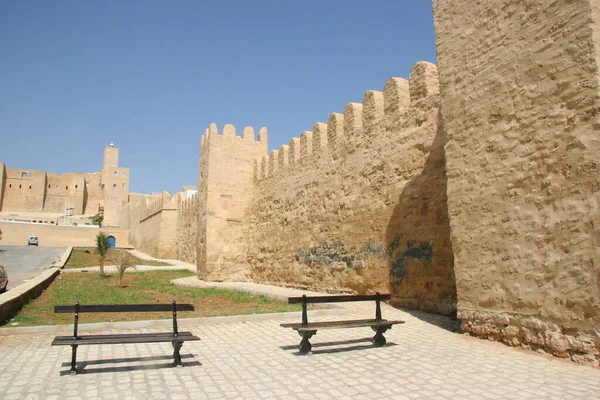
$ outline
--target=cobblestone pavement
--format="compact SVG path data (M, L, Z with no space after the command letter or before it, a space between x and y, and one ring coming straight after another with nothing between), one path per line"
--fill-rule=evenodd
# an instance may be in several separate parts
M279 327L280 322L299 322L299 313L276 316L181 319L180 326L201 337L203 341L185 343L182 350L185 367L172 368L170 344L147 344L80 346L78 353L78 367L83 371L77 375L68 375L70 352L69 346L51 347L50 343L55 334L66 334L72 327L0 328L0 392L4 399L154 399L253 398L276 399L382 399L450 398L479 399L594 399L600 397L600 370L450 332L455 322L448 318L414 312L409 313L384 305L383 316L389 319L402 319L407 322L387 331L388 346L375 349L368 340L373 333L367 328L329 330L319 331L312 339L313 353L306 356L297 355L296 347L301 338L292 330ZM168 330L168 321L80 325L80 332L147 332ZM346 302L343 316L308 316L313 320L323 320L372 317L375 306L371 303L354 303L351 311Z
M560 359L474 338L457 333L457 321L442 316L400 310L383 304L383 318L405 320L405 324L395 326L385 334L389 344L377 349L370 342L373 332L368 328L321 330L311 339L313 353L305 356L299 355L297 349L300 339L296 332L279 326L282 322L300 322L300 313L213 318L179 319L180 327L201 337L202 341L185 343L182 349L183 367L173 368L170 344L145 344L82 346L78 348L78 375L69 375L70 346L50 346L53 336L70 334L72 326L15 328L0 328L0 391L2 399L210 399L233 398L270 399L456 399L600 399L600 368L578 365ZM122 323L80 324L80 333L128 333L169 331L171 320ZM366 303L342 303L335 309L309 311L309 321L369 318L374 316L374 302ZM192 277L177 281L180 285L222 287L280 298L309 292L248 283L205 283Z

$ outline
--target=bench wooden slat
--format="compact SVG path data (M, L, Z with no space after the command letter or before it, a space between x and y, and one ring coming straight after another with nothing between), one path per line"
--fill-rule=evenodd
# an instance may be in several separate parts
M174 305L170 304L88 304L79 306L79 313L114 312L157 312L172 311ZM75 313L75 305L54 305L54 313ZM192 304L176 304L177 311L194 311L195 309Z
M341 325L333 325L311 326L310 324L306 327L301 327L296 330L301 333L305 331L309 331L317 329L321 330L322 329L352 328L363 327L387 327L391 328L392 325L404 323L404 321L378 321L380 322L368 323L358 323L350 324L352 323Z
M176 336L171 333L167 335L145 335L147 334L137 336L113 335L96 335L92 337L86 336L81 336L76 339L72 337L56 337L51 344L54 345L82 345L105 344L117 344L140 343L156 343L160 342L187 341L198 341L202 339L190 334L181 336Z
M340 302L370 301L374 301L377 299L377 295L335 295L331 296L306 296L307 303L317 303ZM303 303L303 297L288 297L288 304L294 304ZM391 299L391 294L381 294L379 298L383 301Z
M390 321L384 319L379 321L374 319L367 319L365 320L354 320L336 321L314 322L307 324L309 325L304 326L300 323L292 323L280 324L280 326L300 331L320 329L325 329L348 328L357 327L380 326L391 325L404 323L405 321L394 320Z
M156 333L150 333L128 334L119 334L109 335L105 334L97 335L80 335L77 337L85 337L90 339L103 338L112 336L116 336L125 338L132 337L136 338L145 336L152 337L169 336L169 337L173 336L173 332L158 332ZM67 336L56 336L54 340L69 340L73 339L73 335ZM189 336L194 336L191 332L186 331L184 332L178 332L179 336L185 338Z
M324 324L326 325L348 323L369 323L378 321L375 319L361 319L359 320L348 320L332 321L312 322L308 324L311 326L315 326L318 324ZM302 323L284 323L279 325L282 327L291 328L295 329L302 327Z

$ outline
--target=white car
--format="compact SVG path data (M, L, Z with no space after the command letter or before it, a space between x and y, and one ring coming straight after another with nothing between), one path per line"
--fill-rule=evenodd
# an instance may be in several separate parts
M28 246L33 245L38 246L38 237L36 236L30 236L28 240Z

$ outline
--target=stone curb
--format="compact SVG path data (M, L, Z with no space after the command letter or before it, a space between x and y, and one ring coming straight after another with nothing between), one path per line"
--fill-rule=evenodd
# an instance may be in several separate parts
M190 318L177 318L178 327L190 328L204 325L208 325L228 323L251 322L259 321L301 319L301 312L289 312L285 313L275 313L243 315ZM164 319L162 320L152 320L121 322L109 322L82 324L78 324L80 332L105 332L127 330L154 329L155 328L172 328L172 319ZM65 334L72 334L73 328L73 324L68 325L37 326L23 327L10 327L0 328L0 337L3 336L25 334L50 334L54 335ZM326 309L314 310L309 311L310 316L340 315L350 312L348 309L331 307Z
M254 295L267 297L275 300L287 302L289 297L296 296L302 296L302 294L313 295L319 295L324 296L328 293L315 292L291 288L277 287L246 282L217 282L203 281L199 280L195 277L186 277L184 278L178 278L171 281L174 285L181 287L198 288L209 288L235 291L247 293Z
M52 267L60 268L62 269L63 268L70 257L73 249L73 246L69 246L61 256L56 260L54 262L51 266Z
M137 265L134 267L128 268L125 272L126 274L142 272L159 271L171 271L186 270L191 272L195 272L184 266L157 266ZM100 267L98 266L91 267L78 268L64 269L61 271L64 273L84 273L86 272L99 273ZM107 274L114 273L118 273L116 266L112 265L104 265L104 272Z
M13 316L26 304L32 299L38 297L50 284L60 272L60 268L52 267L34 278L0 295L0 322L4 322L8 320Z
M71 254L73 247L69 246L61 256L52 263L50 267L34 278L0 295L0 323L7 321L12 317L25 305L31 300L39 296L50 284L60 272L60 269L64 267Z

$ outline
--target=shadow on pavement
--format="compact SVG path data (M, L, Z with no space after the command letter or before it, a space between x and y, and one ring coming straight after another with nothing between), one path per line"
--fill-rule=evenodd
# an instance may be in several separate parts
M359 350L378 349L372 343L372 337L367 337L369 338L356 339L341 341L336 341L316 343L312 343L312 351L308 354L321 354L336 353ZM299 345L287 345L279 347L283 350L298 350ZM331 349L319 349L323 347L351 345L356 344L353 346L338 347ZM389 341L384 347L389 347L396 346L398 345ZM302 354L299 352L295 352L294 355L299 356L306 356L306 354ZM359 344L360 343L369 343L367 344Z
M409 314L418 319L424 322L434 325L450 332L462 334L461 324L461 320L456 318L455 316L450 316L438 314L428 313L423 311L415 310L411 310L399 307L393 307L395 308Z
M145 370L168 368L176 368L170 355L163 356L135 357L126 358L101 360L90 360L76 363L77 369L77 374L85 374L100 373ZM161 363L138 365L117 366L102 368L87 368L88 365L98 365L122 363L144 362L153 361L159 361L161 360L170 360L169 362ZM195 355L189 354L181 355L183 367L198 366L203 365L198 361L183 361L186 359L193 359ZM71 370L60 371L60 376L71 375ZM62 367L70 367L70 362L62 363Z

